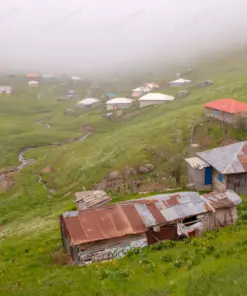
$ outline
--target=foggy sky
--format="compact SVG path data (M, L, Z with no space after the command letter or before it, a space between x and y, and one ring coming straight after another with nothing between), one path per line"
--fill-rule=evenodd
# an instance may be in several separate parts
M247 1L241 0L139 0L127 0L123 1L109 0L100 1L96 0L44 0L40 2L31 0L9 0L5 3L1 3L0 14L0 60L1 70L46 71L73 71L77 73L107 69L113 66L130 65L150 65L153 60L171 63L187 61L195 57L213 53L217 50L224 50L238 47L240 43L247 43L246 35L247 21L246 15L247 7Z

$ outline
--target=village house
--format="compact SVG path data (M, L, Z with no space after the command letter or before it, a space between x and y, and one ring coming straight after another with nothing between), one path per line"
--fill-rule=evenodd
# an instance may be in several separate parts
M180 98L187 97L189 95L189 91L187 90L181 90L177 93Z
M216 190L230 189L239 194L247 194L247 141L239 142L210 150L196 153L197 157L189 158L185 159L187 163L188 173L188 182L189 187L194 188L198 190L212 188Z
M111 99L117 96L117 94L113 93L109 93L106 95L108 99Z
M41 76L37 73L29 73L25 76L30 79L30 78L33 79L37 79Z
M83 210L96 207L104 204L111 200L111 197L108 196L105 191L99 190L96 190L92 191L87 191L77 192L75 193L77 208L77 210Z
M169 82L169 86L172 87L183 87L183 86L191 83L193 81L181 78L173 81L171 81Z
M144 83L144 87L151 89L149 90L158 89L160 86L158 84L151 82L153 83Z
M43 73L42 78L47 79L53 78L56 76L53 74L44 74Z
M39 82L37 81L29 81L28 84L28 86L33 87L38 87L39 86Z
M213 118L230 123L235 123L237 119L237 115L243 113L247 113L247 104L228 98L224 99L222 99L211 102L204 104L205 116Z
M140 199L122 202L117 204L105 205L91 209L67 212L60 216L60 223L61 235L64 249L69 255L72 261L76 264L83 265L101 261L110 260L124 256L130 249L145 247L156 243L163 240L176 240L191 236L198 236L207 231L233 224L237 219L237 212L236 205L241 204L241 199L237 194L230 190L226 191L216 192L201 196L196 192L182 192L170 194L162 194Z
M77 82L81 80L81 78L77 76L72 76L70 79L75 82Z
M12 87L8 86L0 86L0 94L11 94L12 92Z
M71 98L76 96L76 91L74 90L69 90L69 92L68 90L66 94L68 98Z
M150 88L141 86L141 87L136 88L132 90L132 95L130 96L135 97L140 97L140 96L145 94L149 92L150 92L151 89Z
M85 99L84 99L78 102L77 105L79 106L86 107L90 108L88 107L96 106L100 104L100 101L98 99L92 98L87 98Z
M111 99L106 102L106 106L107 110L112 110L125 109L130 107L132 102L132 99L126 98L113 98L115 99Z
M140 108L146 107L152 105L158 105L170 102L174 100L176 98L174 97L169 95L158 93L150 93L143 96L139 99L140 104Z
M132 95L130 96L135 97L139 97L148 93L152 90L160 87L158 86L160 85L153 83L144 83L144 85L139 87L132 90Z

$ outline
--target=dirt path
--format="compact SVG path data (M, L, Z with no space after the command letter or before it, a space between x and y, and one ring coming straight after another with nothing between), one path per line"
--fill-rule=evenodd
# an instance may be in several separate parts
M19 172L27 166L31 165L35 163L35 159L27 159L24 157L24 153L33 149L43 148L50 147L56 147L63 146L75 143L84 141L87 138L93 133L89 132L86 132L88 133L78 138L73 139L68 143L60 143L42 146L31 146L21 149L21 150L18 155L18 160L21 164L11 170L6 172L4 171L0 173L0 176L4 177L5 176L12 174L16 172ZM47 195L50 199L55 192L53 189L48 189L40 174L38 176L38 181L46 191L48 191Z

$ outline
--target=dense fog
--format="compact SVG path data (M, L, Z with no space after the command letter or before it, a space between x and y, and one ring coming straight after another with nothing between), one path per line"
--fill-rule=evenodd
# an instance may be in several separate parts
M119 70L127 65L135 67L145 67L159 60L163 63L176 63L191 60L199 56L209 55L219 50L236 48L245 43L247 24L246 12L247 8L247 2L242 0L209 0L205 1L197 0L153 0L128 0L122 1L106 0L102 1L96 0L85 1L77 0L45 0L41 1L21 0L12 0L1 3L0 18L0 36L1 40L0 55L1 71L63 71L81 73L106 70L119 66Z

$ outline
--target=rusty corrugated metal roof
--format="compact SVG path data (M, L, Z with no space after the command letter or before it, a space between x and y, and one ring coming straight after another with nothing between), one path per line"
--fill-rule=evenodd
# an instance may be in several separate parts
M72 241L72 244L76 245L85 243L90 242L124 236L127 235L142 233L146 231L146 228L141 218L138 214L135 208L131 204L123 205L110 205L100 208L86 210L77 212L77 215L73 215L70 217L67 212L63 217Z
M137 234L146 232L149 227L170 223L192 216L208 212L220 208L231 207L241 202L241 198L231 190L222 192L213 192L207 195L201 196L196 192L181 192L174 194L161 194L144 198L122 202L114 205L106 205L99 208L64 213L63 217L72 241L72 244L76 245L91 242L120 237L128 235Z
M208 194L205 194L203 197L212 205L214 209L225 208L227 208L235 206L241 203L242 201L239 195L237 195L234 191L230 190L223 190L219 192L215 191L214 191Z

